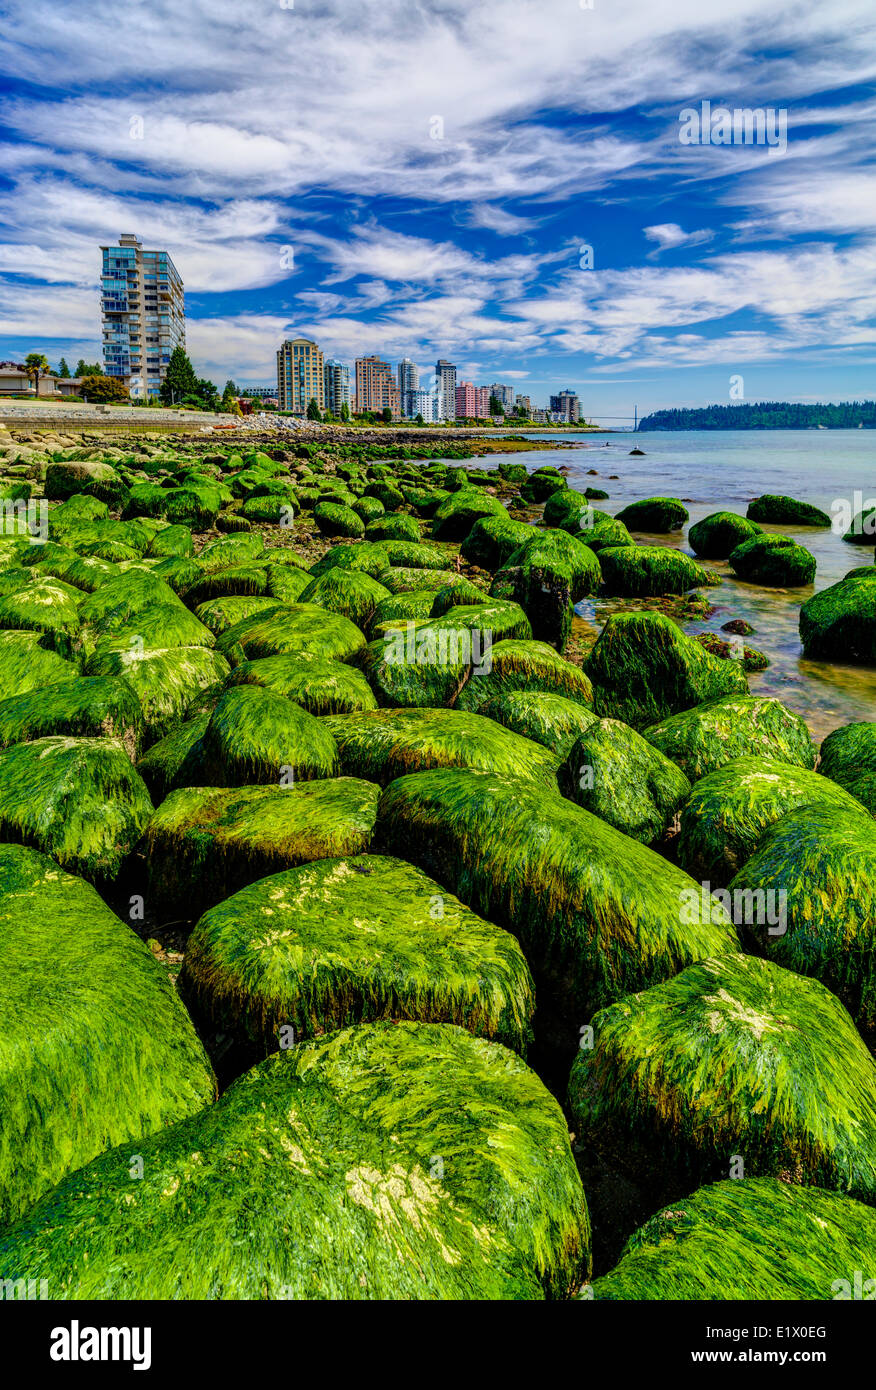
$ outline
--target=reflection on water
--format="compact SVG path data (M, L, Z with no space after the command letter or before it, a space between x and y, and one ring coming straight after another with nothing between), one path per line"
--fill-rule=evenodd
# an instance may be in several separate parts
M612 515L632 501L652 495L676 496L686 503L691 524L717 510L729 510L744 515L750 499L762 493L788 494L813 503L829 513L838 499L853 499L856 488L868 499L876 496L876 436L870 431L769 431L654 433L586 437L573 451L526 454L530 470L546 463L567 465L569 486L582 489L589 484L608 490L611 500L594 504ZM814 585L788 591L763 588L737 581L727 563L699 561L723 578L720 587L701 591L717 610L709 620L681 623L688 634L717 630L730 618L745 618L757 631L746 641L770 659L768 670L748 677L752 693L775 695L805 718L815 739L820 740L835 727L856 720L876 720L876 668L803 661L798 631L799 608L809 595L838 581L851 569L874 561L873 547L850 545L831 530L768 526L763 529L791 535L814 554L818 565ZM578 614L600 626L611 612L637 607L619 599L579 605ZM666 544L693 554L686 540L687 529L669 538L635 533L635 539L650 544ZM644 448L646 457L629 457L630 448Z

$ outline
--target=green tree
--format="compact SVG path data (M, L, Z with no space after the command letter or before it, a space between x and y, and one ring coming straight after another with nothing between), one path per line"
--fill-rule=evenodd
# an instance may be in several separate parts
M197 383L197 393L206 408L210 410L215 409L219 401L219 396L218 389L212 381L205 379L199 379Z
M64 357L61 357L57 374L60 379L70 379L71 373L68 365Z
M191 362L181 345L177 345L173 350L160 391L161 400L166 406L180 403L188 396L198 396L198 382Z
M39 394L39 381L42 376L49 372L49 363L44 354L33 352L25 357L25 367L34 385L35 394Z
M344 400L341 406L340 417L342 421L349 422L350 418L350 408L348 402Z
M489 408L491 416L504 416L505 412L503 404L495 395L491 395Z
M240 414L240 409L238 403L238 390L235 384L230 379L226 381L219 406L219 409L227 413Z
M416 417L416 423L421 426L425 424L424 418L420 412Z
M115 401L130 401L128 388L122 379L98 374L90 374L88 380L83 384L82 395L90 402L103 403Z
M316 421L321 421L321 415L318 404L315 398L311 398L307 408L306 415L309 420Z
M86 376L103 375L103 370L101 366L97 364L87 364L81 357L77 363L74 375L78 379Z
M383 408L381 414L381 418L384 423L387 424L391 423L392 417L392 412L389 406Z

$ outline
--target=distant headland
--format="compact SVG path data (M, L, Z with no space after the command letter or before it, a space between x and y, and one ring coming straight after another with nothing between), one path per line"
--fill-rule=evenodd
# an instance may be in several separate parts
M813 429L876 428L876 401L846 402L838 404L803 404L783 402L742 402L731 405L712 405L695 409L664 409L656 411L639 421L638 431L672 430Z

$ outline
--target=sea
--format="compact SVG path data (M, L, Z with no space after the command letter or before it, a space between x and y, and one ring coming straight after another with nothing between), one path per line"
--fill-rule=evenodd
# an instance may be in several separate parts
M876 506L876 432L864 430L775 431L614 433L581 435L529 434L530 440L558 439L575 444L568 450L531 451L522 457L530 471L544 464L567 466L569 486L581 490L589 485L607 490L610 499L593 504L612 515L634 500L656 495L676 497L686 505L691 520L678 534L658 537L633 533L638 541L671 545L693 555L687 540L688 526L713 512L726 509L744 515L751 499L765 493L791 495L837 516L844 501L853 510L856 496ZM737 581L726 562L699 561L722 577L721 587L702 590L716 611L709 619L681 624L689 634L718 630L731 618L746 618L756 630L746 642L769 657L769 668L748 678L752 693L776 696L806 719L813 737L819 742L835 728L853 721L876 720L876 668L803 660L797 622L801 604L814 592L836 583L853 568L874 563L874 546L845 543L839 530L765 525L763 529L793 536L817 558L814 584L802 589L776 590ZM612 612L629 610L630 602L585 600L576 607L580 621L598 630ZM629 455L632 448L642 448L645 457Z

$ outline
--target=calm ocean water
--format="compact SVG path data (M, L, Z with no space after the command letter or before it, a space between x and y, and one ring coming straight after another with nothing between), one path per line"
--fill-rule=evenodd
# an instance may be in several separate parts
M609 491L611 500L594 504L612 515L635 499L656 495L674 496L685 502L692 523L719 509L745 513L749 500L762 493L788 494L815 504L829 513L837 498L853 499L856 488L866 499L876 498L876 434L870 430L828 431L815 430L665 433L590 435L574 450L526 454L529 469L548 463L570 467L569 485L582 488L588 484ZM798 629L799 607L811 593L835 583L852 568L874 562L874 547L848 544L830 530L770 526L763 529L790 534L816 556L818 568L813 586L781 592L736 581L726 563L701 562L721 575L722 587L703 591L718 611L708 621L684 624L686 632L717 631L728 618L745 617L757 630L748 642L771 659L767 671L748 677L752 692L776 695L805 718L814 737L820 740L835 727L856 720L876 720L876 669L802 660ZM577 607L582 620L601 626L611 612L630 604L584 602ZM672 537L636 536L643 541L668 544L692 554L684 531ZM632 447L644 449L646 457L629 457Z

